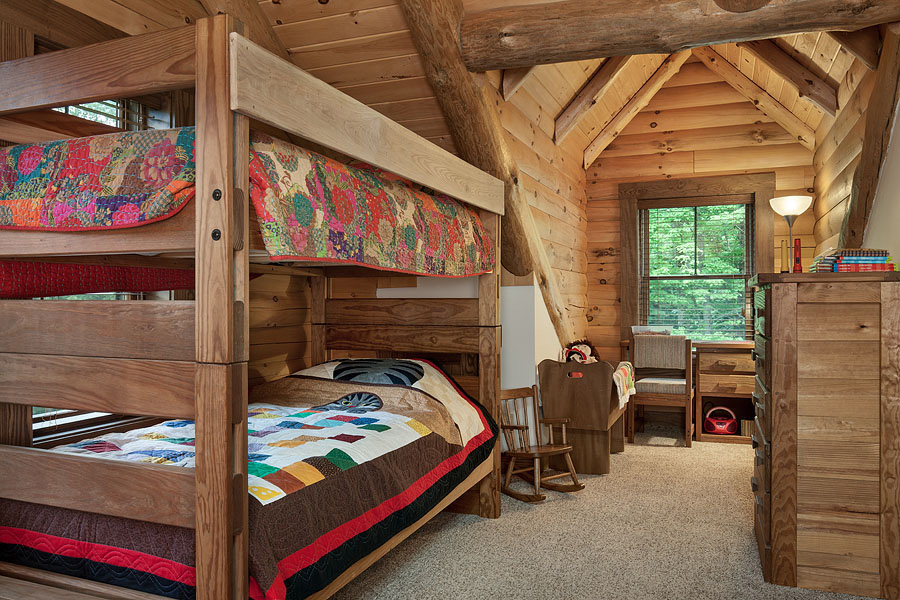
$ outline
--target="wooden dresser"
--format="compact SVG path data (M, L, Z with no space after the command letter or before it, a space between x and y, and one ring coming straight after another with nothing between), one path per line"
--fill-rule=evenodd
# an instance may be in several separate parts
M754 397L756 416L753 438L755 469L751 482L755 501L755 529L764 577L771 583L893 599L900 599L900 273L837 273L833 274L759 274L751 283L754 287L756 375Z

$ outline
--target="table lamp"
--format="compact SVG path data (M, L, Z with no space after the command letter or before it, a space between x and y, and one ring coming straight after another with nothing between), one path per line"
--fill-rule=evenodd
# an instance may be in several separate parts
M793 248L792 226L796 219L810 207L813 199L811 196L795 195L783 196L770 199L770 205L775 212L784 217L789 227L789 248Z

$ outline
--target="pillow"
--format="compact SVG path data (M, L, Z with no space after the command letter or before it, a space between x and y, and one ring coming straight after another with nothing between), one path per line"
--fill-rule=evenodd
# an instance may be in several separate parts
M429 395L444 406L458 427L464 444L482 432L485 427L478 409L472 401L465 396L445 373L428 361L407 359L341 359L321 364L301 371L294 374L319 378L379 385L395 385L417 389Z

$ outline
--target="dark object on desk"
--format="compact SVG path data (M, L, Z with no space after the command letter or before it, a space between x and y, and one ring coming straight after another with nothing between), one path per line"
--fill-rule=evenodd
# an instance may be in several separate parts
M547 359L541 362L538 367L542 404L545 417L552 418L569 417L569 438L575 447L572 457L578 473L605 474L610 472L610 454L624 451L624 408L619 408L618 396L613 381L614 366L604 361L589 364L563 363ZM560 468L556 461L551 461L551 467Z
M503 493L525 502L536 503L544 501L547 497L541 493L541 488L564 492L581 491L585 486L579 482L571 458L572 446L567 443L566 426L569 418L540 418L536 385L530 388L519 388L501 391L501 426L507 450L502 453L502 458L509 460L501 489ZM561 457L566 463L566 471L556 474L544 474L542 460L551 457ZM510 489L510 482L516 473L534 483L534 494L526 494ZM542 444L542 425L549 425L549 444ZM561 425L561 444L554 443L554 425ZM549 481L567 476L571 478L573 484L556 484ZM517 461L532 462L528 467L516 469Z
M672 406L685 408L685 447L691 447L694 428L693 421L692 349L690 340L682 336L636 335L634 339L633 363L637 373L635 386L637 391L628 404L628 441L634 443L635 423L635 406ZM653 376L646 375L641 369L663 370Z

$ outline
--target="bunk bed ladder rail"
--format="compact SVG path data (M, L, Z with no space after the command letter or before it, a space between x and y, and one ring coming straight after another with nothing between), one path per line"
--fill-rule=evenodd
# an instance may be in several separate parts
M0 257L148 252L194 253L197 297L194 302L0 301L0 493L0 497L195 529L197 599L248 598L247 547L247 393L249 264L247 247L249 198L246 148L249 144L248 117L234 113L229 105L231 72L229 35L242 29L228 14L200 20L196 26L169 30L0 63L0 78L4 83L0 114L197 86L197 196L193 208L151 229L104 232L100 235L0 230ZM32 405L196 420L195 472L173 466L119 462L29 448ZM54 581L53 576L34 576L35 580Z

